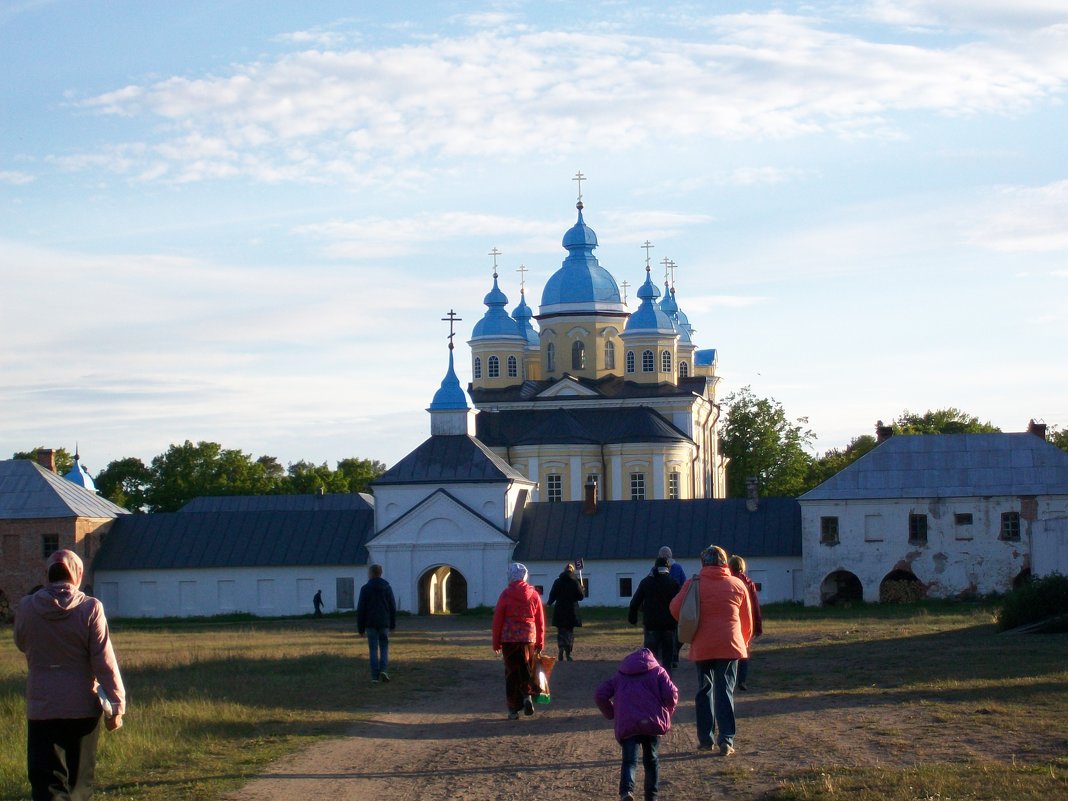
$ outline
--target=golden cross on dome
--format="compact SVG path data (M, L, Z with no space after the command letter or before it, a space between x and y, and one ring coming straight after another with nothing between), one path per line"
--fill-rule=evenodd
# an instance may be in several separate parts
M449 341L449 346L450 351L454 349L453 339L455 335L454 326L455 322L462 321L462 318L458 317L454 311L450 309L446 317L441 318L441 320L450 322L450 332L448 337Z

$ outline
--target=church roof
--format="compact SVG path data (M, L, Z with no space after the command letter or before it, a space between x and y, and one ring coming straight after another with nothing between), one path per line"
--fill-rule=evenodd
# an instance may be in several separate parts
M801 555L801 512L796 498L760 498L757 510L749 512L744 499L649 500L637 501L600 501L594 514L585 514L583 501L529 504L512 531L518 542L513 558L517 561L572 561L575 557L591 560L647 559L651 566L661 545L671 546L675 560L695 558L711 543L749 559L755 557L796 557Z
M364 565L368 559L366 544L374 534L374 511L370 508L327 511L275 511L179 512L124 516L113 525L93 563L93 570L187 569L290 566L305 565Z
M560 267L547 281L542 294L540 314L545 315L563 311L587 310L625 312L626 308L621 301L618 287L612 275L600 265L593 251L597 246L597 235L585 224L582 214L583 205L580 201L578 205L578 219L575 225L565 233L562 243L569 253Z
M452 347L450 343L448 367L447 372L433 398L429 408L431 412L437 411L464 410L468 409L467 399L460 385L454 369L454 361Z
M984 434L900 435L891 437L823 483L800 497L806 501L864 499L968 497L975 496L1068 495L1068 454L1032 433L988 433Z
M640 331L653 331L666 334L673 334L677 333L673 318L656 301L660 294L658 289L652 281L647 267L646 280L638 290L637 295L641 302L638 308L628 319L625 326L625 334Z
M521 332L518 322L510 316L504 308L507 303L507 296L498 288L498 275L493 273L493 287L484 299L487 309L484 315L475 325L472 331L472 340L479 339L506 337L526 338Z
M325 493L321 495L313 494L249 496L244 495L230 496L209 496L195 498L180 508L178 512L255 512L278 511L332 511L373 509L374 505L373 495L364 493Z
M0 519L32 519L77 517L94 518L113 518L130 514L126 510L91 491L56 474L31 460L15 459L0 461Z
M528 479L495 454L476 438L466 435L433 435L373 482L371 486L403 484L435 483L478 483L519 481L530 484Z
M558 408L542 410L504 410L493 412L480 411L476 418L477 437L488 446L499 447L540 444L601 444L631 442L689 442L690 438L655 411L647 407L626 407L609 409L581 408Z
M80 464L80 455L76 452L74 458L74 463L72 468L63 476L66 480L76 484L94 493L97 491L93 480L87 468Z
M640 384L616 375L608 375L598 379L593 379L565 374L566 379L580 384L604 398L623 399L652 398L695 395L704 396L709 378L702 376L679 377L676 383ZM560 377L538 381L530 380L504 388L476 388L470 384L468 391L476 407L482 408L510 402L537 402L541 394L560 382ZM543 401L555 404L563 402L589 400L589 398L578 396L554 396Z

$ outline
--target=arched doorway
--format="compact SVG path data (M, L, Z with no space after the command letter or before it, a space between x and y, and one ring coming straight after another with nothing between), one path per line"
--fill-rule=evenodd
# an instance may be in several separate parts
M468 590L466 578L457 570L447 565L443 565L428 569L418 581L419 615L450 614L465 612L468 607Z
M863 602L863 588L859 578L849 571L840 570L831 573L823 581L821 587L821 605L834 605L852 602Z
M896 569L886 575L880 583L880 595L879 599L881 603L908 603L917 601L926 597L926 588L910 570Z

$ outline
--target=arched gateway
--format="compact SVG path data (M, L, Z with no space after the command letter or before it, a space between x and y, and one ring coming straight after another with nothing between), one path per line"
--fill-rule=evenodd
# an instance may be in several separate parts
M468 588L466 578L456 569L448 565L441 565L428 569L420 578L418 584L418 609L420 615L451 614L467 611L468 606Z

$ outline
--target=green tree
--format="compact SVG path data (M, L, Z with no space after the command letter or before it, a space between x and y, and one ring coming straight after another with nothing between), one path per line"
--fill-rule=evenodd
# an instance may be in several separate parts
M806 428L808 421L804 416L791 423L780 403L773 399L757 398L747 386L725 398L724 403L727 409L721 433L723 454L730 458L727 470L728 496L744 497L747 476L756 476L762 494L773 496L795 496L805 490L812 457L804 449L814 441L814 433Z
M1060 449L1068 452L1068 428L1061 429L1055 425L1051 426L1047 436L1050 442Z
M376 460L352 458L348 458L338 461L336 473L343 478L346 492L368 492L372 481L386 471L386 465Z
M55 453L56 473L63 476L73 468L74 462L73 456L63 447L55 449ZM46 449L45 446L40 446L27 451L17 452L12 455L12 459L24 459L37 462L37 455L39 450Z
M905 410L894 422L894 434L949 434L972 433L999 433L1000 429L988 421L983 423L976 417L968 414L954 407L944 409L930 410L920 415Z
M202 441L195 444L187 440L181 445L171 445L167 452L154 458L150 467L151 481L146 496L148 509L161 512L175 511L195 497L229 495L257 495L270 494L278 489L278 483L270 477L264 464L253 460L251 456L235 449L224 449L217 443Z
M94 479L98 491L103 497L132 512L142 512L147 504L147 495L152 479L152 475L148 467L138 457L127 457L109 463Z
M819 485L851 464L876 446L876 437L869 435L863 435L853 438L844 449L830 449L822 455L812 461L806 482L805 491Z

